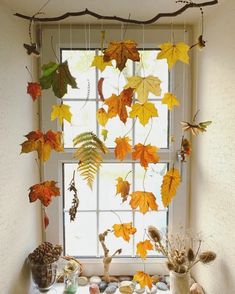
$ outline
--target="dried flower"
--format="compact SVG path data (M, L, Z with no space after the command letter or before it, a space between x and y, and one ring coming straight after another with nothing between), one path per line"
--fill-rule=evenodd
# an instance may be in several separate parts
M166 263L168 270L169 268L169 272L170 271L174 270L174 265L170 262L169 261Z
M214 252L210 251L204 251L206 252L202 252L199 256L199 259L202 263L207 264L215 260L216 258L216 254Z
M187 254L187 257L189 261L190 262L194 261L195 257L194 252L190 247Z
M152 226L149 226L148 229L148 233L150 237L152 240L153 241L159 243L161 240L161 236L159 231L156 227Z

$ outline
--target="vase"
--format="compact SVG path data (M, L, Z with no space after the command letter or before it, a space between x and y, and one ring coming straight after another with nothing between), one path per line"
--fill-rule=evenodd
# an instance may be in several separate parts
M76 271L76 272L68 274L65 275L65 282L64 282L65 284L64 293L68 294L72 294L76 293L76 292L78 288L78 271Z
M173 271L170 271L170 288L171 294L189 294L190 292L190 273L177 273Z
M30 267L32 275L32 280L33 278L34 283L39 291L43 293L47 292L52 288L56 281L57 273L57 262L53 262L55 263L43 264L38 264L30 263Z

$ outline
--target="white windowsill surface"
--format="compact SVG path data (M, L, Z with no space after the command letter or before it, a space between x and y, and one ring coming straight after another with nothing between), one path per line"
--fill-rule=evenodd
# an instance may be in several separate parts
M57 284L48 292L46 293L49 294L61 294L65 292L63 292L64 290L64 285L62 282L61 284ZM76 294L89 294L89 286L79 286L77 291ZM170 291L167 291L157 290L157 294L170 294ZM114 293L116 294L120 294L120 292L118 290ZM105 294L105 292L103 293ZM146 291L145 293L147 293Z

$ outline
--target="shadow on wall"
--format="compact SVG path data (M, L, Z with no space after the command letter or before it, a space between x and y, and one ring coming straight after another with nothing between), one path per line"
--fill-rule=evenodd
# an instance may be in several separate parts
M19 272L18 276L15 276L12 281L13 281L8 294L27 294L31 292L30 291L31 282L29 266L27 262L27 260L26 259L22 267L21 268L20 267L18 272ZM28 289L28 292L26 293L24 289Z
M230 294L235 293L235 286L232 275L231 270L231 265L229 265L226 263L221 259L220 258L218 267L219 271L219 275L221 275L221 276L220 280L223 281L223 285L221 285L221 290L223 290L224 291L220 293L223 294ZM215 291L218 291L218 288L214 288L216 289L213 289L213 293L218 293ZM232 263L232 258L231 261Z

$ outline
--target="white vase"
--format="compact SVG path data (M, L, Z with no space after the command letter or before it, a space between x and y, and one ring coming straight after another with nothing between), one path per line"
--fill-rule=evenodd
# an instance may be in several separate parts
M175 271L170 271L170 288L171 294L189 294L190 292L190 274L188 273L182 273L184 274L173 272Z

